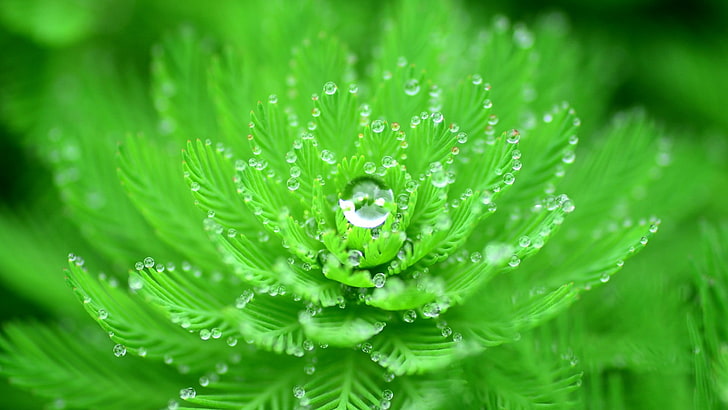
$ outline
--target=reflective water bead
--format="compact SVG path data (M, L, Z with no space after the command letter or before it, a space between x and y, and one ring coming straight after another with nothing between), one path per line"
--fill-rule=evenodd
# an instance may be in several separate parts
M136 262L135 265L135 270L139 271L144 269L144 267L145 267L143 262Z
M414 116L411 118L410 125L412 128L416 128L421 122L421 118L418 116Z
M462 144L466 143L468 139L468 137L467 133L463 132L459 132L457 135L457 141Z
M113 354L117 357L121 357L126 355L127 351L126 347L124 345L120 344L116 344L113 348Z
M470 258L471 262L476 263L481 261L482 259L482 254L479 252L474 252L470 254Z
M507 134L507 138L506 141L511 144L515 144L519 142L520 140L520 132L517 130L513 129Z
M324 84L323 89L324 93L328 95L332 95L336 93L337 89L337 85L333 82L329 81Z
M371 124L371 128L372 132L376 133L380 133L384 130L386 125L384 121L382 120L373 120Z
M385 285L386 281L386 276L385 274L380 272L380 273L375 274L372 279L372 282L376 288L381 288Z
M433 302L427 304L422 307L422 313L424 317L431 318L438 317L441 311L441 307L437 303Z
M348 185L339 201L339 205L343 212L345 217L352 225L365 228L374 228L384 223L390 213L389 208L384 206L393 202L393 194L392 190L385 187L376 180L367 178L359 178Z
M360 265L361 261L361 259L363 256L362 252L358 250L350 250L347 257L347 261L351 266L356 267Z
M562 203L562 210L566 213L570 213L574 211L575 209L575 205L569 198Z
M294 397L300 399L304 397L306 392L305 393L305 389L302 386L298 385L293 388L293 393Z
M148 268L152 268L155 264L155 263L154 259L150 257L146 257L143 262L145 267Z
M491 100L489 99L485 99L483 102L483 107L484 109L488 109L492 108L493 104Z
M372 174L376 172L376 164L372 162L366 162L363 166L364 172L367 174Z
M107 319L108 315L108 313L107 311L103 309L99 309L97 313L98 317L98 319L103 320Z
M189 388L181 389L180 392L180 398L184 400L191 399L196 397L196 390L192 387L187 387Z
M512 185L515 181L515 176L511 173L505 173L503 177L503 182L508 185Z
M431 116L432 122L436 124L441 123L444 119L444 117L442 113L440 112L433 112Z
M413 96L418 94L420 90L420 85L418 80L416 79L410 79L405 82L404 87L404 93L410 96Z
M334 153L328 150L322 150L320 154L320 159L329 164L333 164L336 162L335 155Z
M382 159L382 166L385 168L391 168L397 165L397 162L393 157L389 156L384 156Z
M526 248L530 246L531 244L531 240L529 236L524 235L519 238L519 246Z
M566 150L562 155L562 162L567 163L565 164L570 164L574 162L576 157L575 152L572 150Z
M355 94L357 93L359 89L357 84L351 83L353 84L349 84L348 90L350 94Z
M211 331L208 329L201 329L199 332L199 336L201 340L209 340L211 336Z
M276 94L270 94L268 98L268 102L271 104L275 104L278 102L278 98Z
M519 266L521 262L520 258L516 255L514 255L510 258L509 262L509 266L514 267L515 267Z
M648 238L646 237L641 237L640 242L640 244L645 245L648 243Z
M412 323L416 320L417 316L416 312L413 310L408 310L403 313L403 320L408 323Z
M482 84L483 80L482 76L478 74L473 74L471 78L473 86L474 85L478 85Z

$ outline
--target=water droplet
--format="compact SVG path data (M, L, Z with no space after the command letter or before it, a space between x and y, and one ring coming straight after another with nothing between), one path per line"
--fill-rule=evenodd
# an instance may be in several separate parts
M418 116L413 116L411 119L410 124L411 128L416 128L421 122L421 118Z
M472 84L474 85L478 85L482 84L483 80L482 76L478 74L474 74L471 76Z
M408 310L403 313L403 320L408 323L412 323L416 320L417 316L416 312L413 310Z
M336 159L334 153L328 150L322 150L320 154L320 159L329 164L333 164L336 163Z
M113 354L117 357L121 357L126 355L127 351L126 347L124 345L120 344L116 344L113 348Z
M530 237L523 235L525 236L520 237L519 240L519 246L526 248L530 246L531 245L531 241Z
M397 165L397 162L393 157L389 156L384 156L382 159L382 166L385 168L391 168Z
M491 100L489 99L485 99L483 102L483 107L484 109L488 109L492 108L493 104Z
M316 369L314 365L310 364L305 366L304 367L304 372L308 375L312 375L315 373Z
M506 141L511 144L517 144L520 140L520 133L518 130L512 129L507 135Z
M381 120L373 120L371 124L371 128L372 132L376 133L380 133L384 131L386 125L385 121Z
M386 276L385 274L380 272L380 273L375 274L372 279L373 285L377 288L381 288L385 285L386 281Z
M239 309L243 309L253 298L254 297L254 293L251 289L247 289L236 299L235 303L235 307Z
M574 211L575 210L575 206L573 202L569 199L566 199L562 204L561 206L563 211L566 213L570 213Z
M462 341L463 337L461 333L457 332L456 332L452 335L454 343L459 343Z
M134 275L130 275L128 279L128 283L129 289L133 291L137 291L143 288L144 283L142 279L138 276Z
M150 268L154 267L155 263L154 259L150 257L146 257L143 262L145 267L148 268Z
M355 226L366 228L374 228L384 223L390 213L389 209L385 205L393 202L393 194L392 190L385 187L376 180L368 178L360 178L355 180L347 186L339 202L339 205L349 223Z
M609 274L610 273L605 273L600 277L600 281L603 283L605 283L609 281L611 277Z
M575 152L572 150L566 150L562 155L562 162L567 163L565 164L570 164L574 162L576 157Z
M209 340L211 336L211 331L208 329L202 329L199 331L199 335L200 339L205 340Z
M436 124L437 124L441 123L444 119L444 117L442 113L440 112L433 112L431 116L432 122Z
M293 388L293 393L294 397L300 399L304 397L306 392L305 393L305 389L302 386L298 385Z
M361 261L361 259L363 256L362 252L358 250L350 250L348 253L347 261L352 267L356 267L360 265Z
M135 265L135 270L140 271L144 269L144 263L142 262L136 262Z
M467 133L463 132L459 132L457 135L457 141L462 144L466 143L468 139L468 137Z
M407 95L412 96L416 95L419 93L420 89L420 85L418 80L416 79L411 79L407 81L406 81L404 85L404 91Z
M103 309L99 309L97 313L98 315L98 319L103 320L107 319L108 315L108 313L107 311Z
M509 266L514 267L515 267L519 266L521 261L519 257L517 255L513 255L510 259L509 262Z
M356 94L357 93L359 89L357 84L351 83L348 88L349 93L354 94Z
M326 82L323 87L323 89L324 93L328 95L332 95L336 93L337 91L337 85L333 82Z
M503 182L507 185L512 185L515 181L515 176L511 173L505 173L503 176Z
M646 237L642 237L640 240L640 244L645 245L648 243L648 238Z
M433 302L431 303L425 304L422 308L422 313L424 317L430 318L434 318L439 316L441 311L441 306L437 303Z
M479 252L474 252L470 254L470 258L471 262L476 263L480 262L482 259L482 254Z
M180 398L184 400L195 398L196 394L196 390L192 387L187 387L189 388L181 389L180 392Z
M376 172L376 164L372 162L366 162L363 166L364 171L366 174L370 174L370 175Z

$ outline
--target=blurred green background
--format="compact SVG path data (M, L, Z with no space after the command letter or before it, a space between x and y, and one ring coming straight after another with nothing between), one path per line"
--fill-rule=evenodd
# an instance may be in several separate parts
M567 95L554 97L573 101L584 122L582 135L594 132L618 112L636 106L641 107L665 129L675 148L673 172L684 174L671 195L686 196L684 203L689 212L674 212L680 219L670 219L671 210L662 210L663 228L634 269L648 269L653 260L669 261L674 269L664 272L676 286L690 276L691 262L699 257L697 221L724 222L728 214L728 40L728 0L699 0L688 3L675 0L559 0L546 3L538 0L468 1L461 3L470 20L488 25L495 14L504 14L514 20L536 25L545 16L562 21L570 42L581 48L585 66L600 65L600 70L587 70L563 81L604 84L604 91L593 98L609 96L606 105L579 106L579 102L589 103L590 95ZM63 100L64 72L73 69L75 61L99 53L107 54L147 81L152 47L168 32L186 23L198 27L200 32L224 38L237 31L234 15L256 9L245 1L204 2L161 0L2 0L0 8L0 209L13 213L36 212L46 204L59 204L51 173L43 158L44 148L36 133L48 127L47 107L74 103ZM0 282L0 321L22 318L55 316L53 312L43 310L10 285ZM384 1L335 3L332 27L341 27L353 15L356 21L380 23L375 17L384 6ZM335 33L363 58L372 51L366 34L373 29L362 24ZM620 275L608 287L622 299L640 302L644 290L627 275ZM66 254L47 255L47 263L58 265L57 277L61 277ZM596 302L588 298L604 297L604 292L584 298L585 307ZM67 237L69 249L79 239ZM591 72L601 73L597 79Z

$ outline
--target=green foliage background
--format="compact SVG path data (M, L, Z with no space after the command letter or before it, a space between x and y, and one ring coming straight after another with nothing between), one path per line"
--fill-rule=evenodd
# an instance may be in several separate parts
M541 1L421 2L418 16L395 14L399 6L384 2L216 2L173 2L6 0L0 4L0 133L0 275L2 318L6 335L19 335L35 324L44 347L92 368L95 360L125 360L101 379L45 386L45 391L79 398L108 390L157 398L162 405L192 378L179 375L172 367L162 367L155 378L135 370L135 358L114 358L110 350L73 350L79 337L93 341L104 338L63 280L69 250L83 255L90 270L124 283L133 263L151 254L162 259L177 252L162 242L144 240L158 231L127 203L103 203L103 197L124 197L124 186L114 186L117 144L142 153L147 143L172 156L182 148L163 137L166 118L183 119L184 139L213 139L248 122L247 111L270 94L287 94L286 76L292 69L307 88L295 98L306 100L327 81L336 81L342 89L348 80L345 66L326 66L329 61L340 61L339 45L358 56L349 69L360 79L379 69L373 62L395 60L399 55L381 56L380 43L388 20L409 35L416 26L440 30L460 46L475 39L453 21L489 28L498 14L526 23L547 62L520 61L525 67L495 65L486 81L507 81L509 73L535 70L535 111L544 112L560 101L568 101L582 119L574 175L570 182L583 223L606 212L598 206L616 197L630 197L628 216L658 215L663 222L647 248L604 284L582 294L576 304L516 342L463 367L469 376L495 388L462 405L531 409L538 402L597 409L638 408L726 408L728 402L728 147L725 97L728 92L728 6L721 0L702 0L684 11L677 2L606 0L588 3L563 0L544 6ZM188 84L170 101L161 101L169 78L197 80L213 59L221 73L233 66L249 74L243 83L225 84L241 94L220 93L244 120L214 123L204 84ZM438 47L425 34L404 40L401 49L424 47L421 70L459 74L460 78L435 78L445 88L474 73L467 55L446 55L447 71L428 67L427 47ZM59 405L52 397L37 398L3 381L0 402L4 408L36 408ZM597 262L579 256L595 244L569 242L544 248L557 261L582 266ZM332 43L331 54L309 56L303 38ZM527 292L546 283L522 275L515 287ZM131 198L140 202L176 201L153 191ZM236 62L227 48L256 55L256 61ZM579 199L578 189L592 185L604 191ZM659 176L645 175L653 161L664 163ZM72 332L70 337L40 326L44 322ZM452 382L443 378L429 388L434 394ZM299 47L298 66L289 66L293 47ZM263 354L253 366L262 367L275 360ZM545 368L545 364L567 361L566 370ZM505 305L512 296L493 293L489 296ZM214 352L201 350L199 362L204 364ZM575 391L571 372L584 374ZM200 249L200 261L215 249ZM502 113L501 122L520 122ZM144 312L128 312L131 319L143 317ZM587 151L593 164L579 161ZM334 380L340 364L329 366ZM562 265L552 262L555 276ZM470 305L474 318L482 312ZM589 169L612 170L603 175ZM81 157L82 167L70 167Z

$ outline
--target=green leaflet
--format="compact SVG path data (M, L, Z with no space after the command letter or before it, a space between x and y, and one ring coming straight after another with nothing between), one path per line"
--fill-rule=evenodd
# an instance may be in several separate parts
M160 362L174 363L194 371L207 368L209 362L224 357L224 353L208 346L202 346L199 338L184 330L187 321L192 322L197 316L186 314L182 308L174 309L169 303L165 304L161 299L152 300L160 308L176 315L175 320L180 324L176 325L161 315L159 311L142 303L114 280L93 278L83 267L81 257L75 256L70 260L67 280L88 314L107 332L113 341L124 347L125 351ZM131 273L128 286L138 293L145 284L139 274ZM153 293L147 285L147 290L141 293L144 297Z
M10 377L12 382L50 400L57 400L66 405L80 408L103 407L111 409L123 409L165 405L176 393L178 384L185 383L185 378L163 365L150 364L134 357L114 357L111 353L113 344L102 339L98 333L83 329L72 332L59 327L32 322L27 324L5 324L0 342L3 352L0 356L3 372ZM143 364L145 372L136 371Z
M188 189L182 177L183 171L180 163L174 159L179 155L159 155L166 151L148 138L139 137L127 137L124 144L120 146L118 158L119 168L119 178L126 189L129 197L156 232L158 237L182 254L196 253L198 262L207 269L217 269L221 266L216 250L203 229L201 221L205 215L194 208ZM171 212L175 214L176 218L168 218Z
M308 405L318 409L355 409L368 408L373 405L379 405L382 398L382 386L381 369L369 360L361 360L363 354L353 351L341 351L340 354L328 356L328 360L322 361L317 364L319 368L302 388L305 393L302 397Z
M219 376L214 373L203 377L208 384L201 389L197 387L195 397L184 399L180 405L180 409L196 408L241 409L251 410L260 408L283 409L294 408L297 400L292 393L294 386L300 385L304 375L302 363L299 359L284 358L259 352L238 363L234 363L225 375ZM249 379L251 373L257 376Z
M456 334L448 335L431 321L420 320L414 323L397 323L386 329L378 336L373 338L371 342L372 349L371 353L372 359L396 375L417 374L426 373L445 368L461 358L474 353L479 350L472 342L460 340Z

